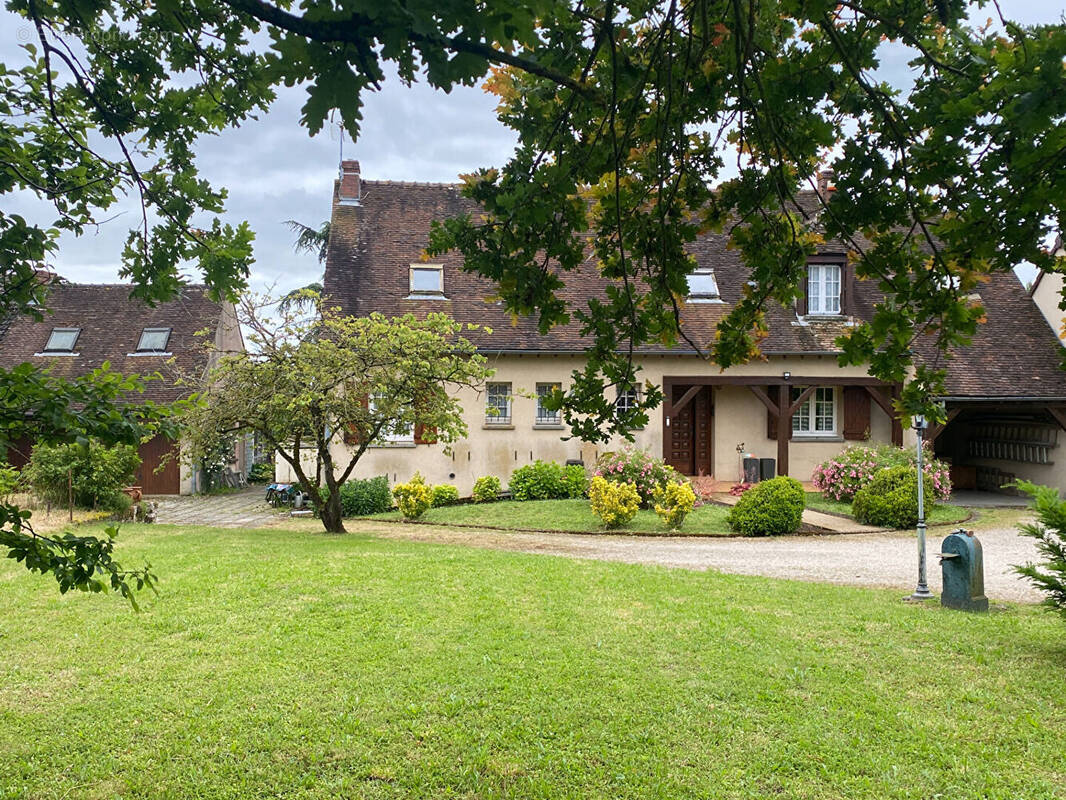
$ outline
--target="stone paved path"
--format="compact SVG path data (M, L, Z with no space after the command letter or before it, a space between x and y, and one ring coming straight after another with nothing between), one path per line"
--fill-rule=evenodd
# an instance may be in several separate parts
M287 512L272 508L265 501L265 487L253 486L230 494L179 496L158 496L150 498L158 503L157 523L181 525L205 525L230 528L259 527L270 524L280 517L287 518Z
M859 523L852 519L809 509L804 509L802 519L804 524L835 533L871 533L882 532L884 529ZM716 493L713 500L731 506L737 503L739 497L725 493Z

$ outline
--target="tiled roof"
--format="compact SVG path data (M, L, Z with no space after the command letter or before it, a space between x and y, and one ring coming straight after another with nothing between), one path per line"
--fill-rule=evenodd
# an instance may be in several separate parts
M375 311L388 315L442 311L461 321L478 323L494 329L491 337L481 337L476 344L489 351L581 353L588 347L576 322L558 326L542 336L535 318L512 319L502 306L488 299L495 293L492 281L461 271L461 257L453 252L430 260L444 265L444 300L409 299L409 268L420 261L432 221L477 211L475 204L460 195L460 185L363 181L360 204L342 204L335 188L330 242L324 285L326 295L339 304L345 313L361 316ZM970 347L958 351L949 366L948 390L951 396L1007 396L1066 397L1066 374L1058 369L1058 342L1016 277L1012 274L996 276L980 290L989 318ZM716 324L740 298L749 275L736 250L726 248L726 234L706 234L693 243L692 251L701 267L713 267L723 303L689 303L682 310L682 329L702 348L713 340ZM770 335L760 343L765 355L836 353L835 339L848 329L848 321L801 321L794 310L773 303L766 309ZM579 269L565 275L561 295L571 308L583 308L592 297L603 297L606 283L590 257ZM873 282L855 281L853 309L858 317L869 316L881 293ZM693 353L686 345L669 352ZM643 347L644 352L661 352L663 348Z
M69 377L84 375L106 362L121 374L149 374L159 371L164 379L148 381L144 393L136 398L168 403L188 393L190 389L173 385L176 374L202 374L208 363L207 344L222 320L223 306L209 298L204 286L185 286L177 298L152 308L130 297L130 285L61 284L50 288L48 304L51 310L40 323L26 316L16 317L0 341L0 366L9 368L25 361L52 368L53 374ZM166 352L172 354L174 364L168 364L172 356L134 356L143 328L172 328ZM53 328L81 328L73 356L49 356L35 355L43 351ZM204 328L212 333L206 337L193 335Z

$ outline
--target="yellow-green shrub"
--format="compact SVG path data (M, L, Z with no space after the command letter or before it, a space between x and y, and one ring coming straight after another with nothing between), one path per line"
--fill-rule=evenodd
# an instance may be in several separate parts
M694 509L696 496L690 484L686 483L669 483L656 489L653 496L655 501L654 510L669 530L676 530L680 528L687 515Z
M416 519L432 506L433 500L433 490L425 481L418 471L409 482L396 485L392 493L404 518L409 519Z
M640 506L640 495L631 484L610 482L597 475L589 484L589 494L592 510L601 520L608 529L622 527L634 518Z

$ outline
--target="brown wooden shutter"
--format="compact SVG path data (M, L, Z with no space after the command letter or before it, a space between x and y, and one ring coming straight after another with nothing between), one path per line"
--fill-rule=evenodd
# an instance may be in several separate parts
M777 440L778 420L768 408L767 410L767 438L773 440ZM768 396L776 400L776 387L767 386L766 389Z
M414 440L416 444L432 444L437 442L437 429L433 426L425 425L420 423L415 425L414 432Z
M807 315L809 306L809 268L805 270L802 277L803 282L801 295L797 302L797 315L802 316Z
M355 423L349 423L344 426L343 436L343 440L346 445L358 445L361 441L361 437ZM360 398L360 404L365 408L369 407L369 397L365 395Z
M869 438L870 432L870 425L871 399L865 388L860 386L846 386L843 390L843 437L848 440L864 440Z

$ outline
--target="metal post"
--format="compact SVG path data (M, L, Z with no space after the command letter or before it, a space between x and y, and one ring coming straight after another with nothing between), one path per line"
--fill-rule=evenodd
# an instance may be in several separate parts
M923 436L927 424L924 416L917 416L914 421L914 426L917 436L917 490L918 512L917 530L918 546L918 580L916 588L910 599L915 600L924 600L934 597L928 588L927 579L926 552L926 527L924 503Z

